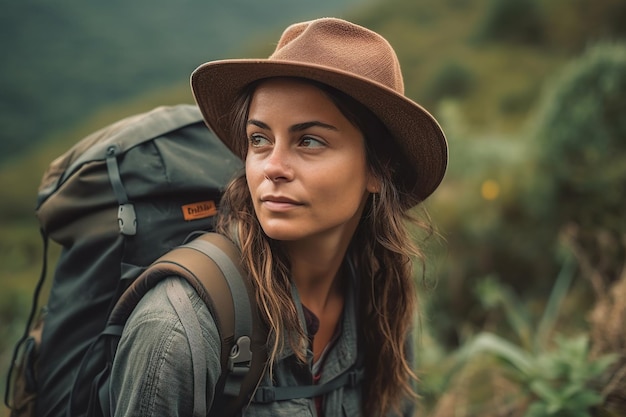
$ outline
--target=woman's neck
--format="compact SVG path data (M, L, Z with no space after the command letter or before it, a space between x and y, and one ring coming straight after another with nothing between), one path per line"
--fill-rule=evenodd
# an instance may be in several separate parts
M347 242L336 245L322 245L308 244L301 242L296 243L292 242L288 246L289 255L291 267L292 279L298 291L302 303L317 315L322 314L328 305L341 296L341 266L347 250Z
M341 317L344 304L344 290L341 266L347 250L347 245L308 245L297 244L289 245L292 279L297 288L301 303L319 319L319 326L311 341L311 347L314 361L318 361L324 350L332 340Z

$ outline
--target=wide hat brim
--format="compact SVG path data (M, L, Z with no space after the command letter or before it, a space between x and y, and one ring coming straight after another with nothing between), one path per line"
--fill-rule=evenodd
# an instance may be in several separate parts
M299 77L317 81L331 86L349 95L370 109L384 123L403 153L415 174L413 189L405 190L412 206L424 200L440 185L446 171L448 156L447 142L440 126L433 116L420 105L382 84L343 70L314 64L270 59L233 59L209 62L200 66L192 73L191 84L195 99L209 127L225 144L231 150L243 158L235 141L240 139L234 137L231 113L236 98L247 85L258 80L275 77Z

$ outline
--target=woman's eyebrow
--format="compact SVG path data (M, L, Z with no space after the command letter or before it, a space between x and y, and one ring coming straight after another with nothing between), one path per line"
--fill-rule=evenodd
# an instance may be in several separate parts
M290 127L290 132L295 132L305 130L312 127L319 127L324 128L329 130L338 131L338 129L334 126L318 121L309 121L311 122L307 122L296 124Z
M266 130L270 130L270 126L265 123L255 119L250 119L247 121L247 125L253 125Z
M305 130L312 127L319 127L324 128L329 130L338 131L336 127L332 125L318 121L310 121L296 124L290 127L289 130L291 132L296 132ZM271 130L270 126L260 120L252 119L247 120L247 125L253 125L266 130Z

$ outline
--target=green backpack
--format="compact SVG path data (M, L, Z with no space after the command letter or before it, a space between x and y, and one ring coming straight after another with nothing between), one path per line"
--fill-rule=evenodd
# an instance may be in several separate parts
M44 241L44 263L25 334L15 347L14 362L19 366L9 372L5 402L12 410L12 416L31 415L46 417L97 415L100 402L96 393L105 390L107 369L126 317L143 294L166 273L179 275L192 283L217 319L222 340L222 376L220 389L228 391L219 407L219 416L228 408L234 413L248 400L249 392L241 386L252 360L255 373L246 387L254 387L263 370L265 350L258 346L256 356L239 355L242 360L233 367L230 352L237 349L236 339L252 338L252 329L258 330L262 346L266 337L256 323L256 314L241 277L231 268L225 277L212 267L221 252L230 264L239 265L238 255L232 245L212 234L201 234L213 230L214 219L223 189L242 164L205 125L198 109L190 104L159 108L121 120L86 137L50 164L41 181L36 211ZM46 307L39 311L38 300L46 269L48 238L62 246ZM221 250L204 253L200 249L208 247L207 238L218 241ZM145 269L164 254L170 262L159 261L156 276L153 269L143 275ZM239 292L232 293L232 284L224 285L226 277L229 283L240 281ZM124 291L141 275L132 292ZM187 247L171 251L189 241ZM188 259L194 259L190 268Z

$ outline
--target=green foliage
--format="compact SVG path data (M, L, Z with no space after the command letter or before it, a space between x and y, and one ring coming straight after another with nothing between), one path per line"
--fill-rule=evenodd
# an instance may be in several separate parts
M544 16L537 0L490 0L484 18L477 29L476 40L482 42L509 42L527 44L540 44L544 38Z
M532 349L533 341L533 328L528 309L515 293L513 289L490 276L478 282L476 286L476 293L484 308L488 311L492 311L501 309L504 310L504 317L509 326L518 340L519 345L527 349Z
M589 41L597 42L623 39L626 34L626 3L622 0L552 0L540 2L547 22L546 30L546 46L553 48L557 47L560 51L583 51Z
M560 234L566 225L575 222L592 242L583 246L592 259L609 259L603 268L610 269L611 276L619 276L625 254L622 246L609 242L619 242L626 230L626 218L623 214L626 204L625 119L619 115L626 107L626 70L622 43L597 45L550 78L542 105L529 123L532 129L513 136L476 137L463 128L464 113L456 103L442 105L444 126L448 126L451 154L446 191L434 196L436 219L449 238L439 290L433 297L429 313L438 318L438 326L433 330L434 336L448 347L454 347L466 332L476 331L493 318L477 305L471 291L478 279L489 275L507 284L525 300L549 292L551 279L559 270L558 247ZM499 185L500 193L493 201L480 197L481 185L490 180ZM593 302L593 291L586 291L572 320L582 324L585 309ZM586 281L579 281L577 290L585 292ZM599 239L608 243L601 247L595 242Z
M449 60L443 64L432 81L428 83L425 91L424 98L428 100L436 102L442 99L451 98L463 98L469 93L475 85L475 78L471 70L466 66L453 60Z
M602 398L599 392L589 386L589 382L599 377L616 359L616 355L609 355L593 360L589 360L589 344L587 336L580 336L575 338L568 339L561 337L556 338L556 347L554 351L546 352L537 357L535 367L536 373L530 381L528 385L535 399L530 405L524 417L546 417L550 416L571 417L591 417L590 411L592 406L600 405Z
M479 299L486 308L492 311L497 308L502 310L506 319L518 340L519 345L524 349L530 352L538 353L548 348L550 339L558 321L560 308L570 288L575 272L575 263L572 255L568 254L565 258L560 272L555 282L543 312L537 322L533 321L533 315L526 305L520 300L512 289L496 280L488 277L476 286L476 292Z
M616 355L608 355L592 360L589 356L589 341L586 335L567 338L557 334L554 339L555 345L551 343L561 305L567 294L574 272L572 260L568 257L565 261L561 273L557 278L546 307L539 320L535 322L531 313L509 288L492 279L485 280L477 289L481 299L486 307L502 309L517 339L517 343L487 331L479 333L460 348L457 353L457 364L452 374L459 372L459 367L486 355L498 359L497 365L503 368L512 380L516 382L531 402L523 417L568 417L572 416L591 417L590 408L601 403L602 398L598 391L591 385L616 359Z
M545 212L552 210L552 217L560 223L575 222L585 228L598 227L614 230L626 231L626 219L623 215L626 204L626 163L626 119L623 114L626 107L626 44L599 44L589 49L586 54L563 70L553 81L551 87L538 113L535 134L538 164L537 179L544 193L537 201L546 203Z
M13 352L14 343L21 337L24 332L26 319L22 320L15 319L28 316L28 307L31 301L28 295L30 293L14 288L5 288L0 294L0 323L3 323L0 327L0 377L0 393L4 393L6 369L10 363L10 356Z
M557 337L554 349L533 353L494 334L485 332L480 334L460 351L463 361L475 360L482 355L491 355L500 360L499 365L508 369L508 375L516 381L529 399L530 403L523 417L591 417L590 409L602 402L602 395L589 384L599 377L616 359L616 355L609 355L593 360L589 360L589 345L587 335L570 338Z

